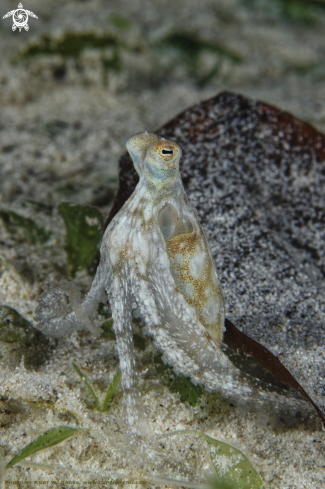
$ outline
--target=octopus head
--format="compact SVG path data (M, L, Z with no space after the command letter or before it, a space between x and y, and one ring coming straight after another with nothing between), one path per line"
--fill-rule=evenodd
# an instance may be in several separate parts
M179 172L179 162L181 155L181 149L177 144L173 142L149 133L140 133L130 138L126 143L127 149L133 160L135 168L139 175L144 177L157 187L169 185L173 183Z

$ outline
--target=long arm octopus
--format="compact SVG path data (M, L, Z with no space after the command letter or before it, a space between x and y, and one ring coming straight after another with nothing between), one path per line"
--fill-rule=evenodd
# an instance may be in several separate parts
M132 316L141 317L144 333L152 337L154 346L163 353L163 360L174 367L175 371L191 378L194 383L204 385L208 391L218 391L221 395L247 407L267 407L271 413L284 410L294 413L301 409L305 402L292 397L288 406L288 398L275 389L268 391L262 382L238 370L221 349L225 315L225 304L218 276L204 232L199 222L196 210L188 201L179 172L181 148L175 143L145 132L131 137L126 145L140 179L134 192L106 229L100 249L101 258L93 284L83 303L78 300L77 293L70 293L70 305L63 318L54 310L58 291L54 288L42 298L39 309L40 327L45 332L57 336L87 327L95 334L100 333L90 320L95 315L99 301L104 301L106 294L112 310L127 416L131 432L136 433L139 425L136 388L136 378L132 331Z

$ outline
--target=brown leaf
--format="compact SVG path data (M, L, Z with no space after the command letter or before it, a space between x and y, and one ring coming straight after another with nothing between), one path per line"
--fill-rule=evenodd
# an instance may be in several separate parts
M276 356L272 354L269 350L259 343L243 333L238 329L235 326L231 321L226 318L225 323L226 330L223 337L223 341L227 344L242 350L247 354L252 356L256 360L279 380L288 386L294 389L302 395L308 401L312 404L321 419L325 428L325 415L288 370L284 366Z

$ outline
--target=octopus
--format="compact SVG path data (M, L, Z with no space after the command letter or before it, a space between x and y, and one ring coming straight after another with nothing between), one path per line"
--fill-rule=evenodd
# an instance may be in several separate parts
M163 361L173 367L175 372L190 377L193 383L203 385L207 391L217 391L225 398L248 410L252 407L273 413L287 412L291 415L308 408L306 403L290 392L268 386L264 382L249 375L236 368L225 353L222 342L225 317L225 303L219 279L205 234L200 224L196 210L188 201L179 172L179 163L182 153L178 144L144 131L127 140L126 146L139 176L139 182L131 196L109 224L103 236L100 251L100 262L91 288L82 302L79 290L71 286L59 287L51 285L48 291L41 297L38 309L39 327L43 332L56 336L70 333L75 329L88 329L93 334L98 336L102 330L92 324L99 303L108 301L111 307L122 378L123 397L130 432L138 437L141 424L140 406L132 331L133 317L140 318L143 333L153 338L153 346L161 352ZM70 303L63 307L57 305L68 290Z

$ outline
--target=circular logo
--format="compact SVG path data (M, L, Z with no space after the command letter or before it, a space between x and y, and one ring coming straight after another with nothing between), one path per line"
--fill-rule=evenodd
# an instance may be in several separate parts
M23 9L18 9L14 12L13 17L13 21L16 26L16 27L21 28L25 26L27 24L28 20L28 16L27 12Z

